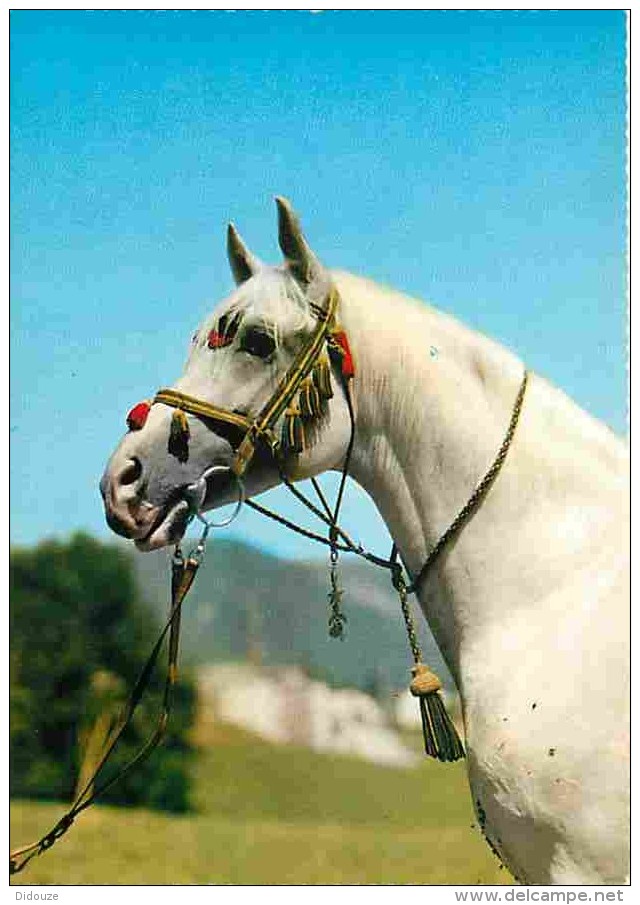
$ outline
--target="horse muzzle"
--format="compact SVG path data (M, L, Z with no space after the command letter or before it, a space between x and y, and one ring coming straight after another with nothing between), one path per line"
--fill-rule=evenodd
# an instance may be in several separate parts
M139 550L148 551L175 543L181 539L191 519L205 510L229 503L235 503L238 511L244 499L244 486L240 478L233 473L230 466L222 463L207 467L197 479L190 483L180 483L171 490L164 502L157 504L147 500L148 485L142 464L136 456L115 454L107 467L100 482L100 490L104 504L106 521L111 529L121 536L134 541Z
M190 509L188 502L176 496L163 505L155 505L144 498L146 486L142 464L136 456L115 456L109 463L100 481L100 491L103 499L106 521L113 531L123 537L133 540L140 549L153 549L170 543L181 536L186 526Z

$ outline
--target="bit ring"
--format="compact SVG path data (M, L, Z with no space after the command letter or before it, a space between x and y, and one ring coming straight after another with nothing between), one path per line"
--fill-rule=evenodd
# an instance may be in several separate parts
M198 506L194 514L197 519L205 525L207 529L219 528L226 527L232 523L238 516L245 499L245 494L244 485L241 478L229 466L221 465L214 465L204 472L200 480L206 484L207 477L214 473L223 471L231 474L235 478L238 497L234 509L228 517L219 522L211 521L205 518ZM200 504L205 500L203 495Z

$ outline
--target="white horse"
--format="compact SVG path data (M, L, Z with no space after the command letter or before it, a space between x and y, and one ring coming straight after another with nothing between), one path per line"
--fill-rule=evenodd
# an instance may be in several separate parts
M626 445L540 376L531 375L517 431L502 470L475 515L438 560L418 592L420 604L460 691L463 709L469 779L478 821L489 843L519 882L623 884L628 872L629 694L629 463ZM284 266L268 268L251 255L232 226L229 230L229 256L237 287L195 334L184 373L173 389L250 417L262 407L300 348L315 328L317 310L332 285L339 291L339 320L349 340L357 371L351 385L356 431L348 472L373 498L408 569L416 575L439 536L469 497L502 441L523 375L523 364L510 352L435 309L355 276L325 270L311 251L286 200L277 199ZM188 508L182 493L212 465L228 465L234 457L229 433L189 414L189 454L179 456L167 441L174 409L156 403L139 429L126 434L111 458L101 483L109 525L147 551L176 541L185 530ZM296 480L343 467L351 433L346 394L334 375L335 392L308 448L287 458L287 473ZM245 475L247 492L252 496L280 482L270 458L256 456ZM218 469L208 477L205 510L232 499L234 482ZM212 331L226 336L224 343L207 343Z

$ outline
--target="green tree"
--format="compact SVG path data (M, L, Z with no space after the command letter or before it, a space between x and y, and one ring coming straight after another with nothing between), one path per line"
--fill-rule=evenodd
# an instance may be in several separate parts
M77 783L88 744L93 744L137 677L160 629L141 601L130 557L122 550L79 533L66 542L49 540L29 549L12 550L10 560L10 791L14 796L69 799ZM193 720L195 701L193 684L184 676L177 685L168 734L162 746L147 761L111 788L104 799L118 804L140 804L175 811L187 810L190 751L187 735ZM160 667L103 776L127 762L154 727L159 710L164 677Z

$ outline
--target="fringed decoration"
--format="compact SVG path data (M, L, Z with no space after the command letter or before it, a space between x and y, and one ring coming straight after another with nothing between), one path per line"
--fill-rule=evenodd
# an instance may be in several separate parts
M178 408L173 411L170 429L170 435L171 439L177 441L179 440L188 441L190 434L188 419L184 411Z
M303 423L301 413L298 408L290 407L285 413L282 429L281 438L281 444L284 454L294 453L298 455L304 451L305 447L305 436Z
M426 666L421 662L421 651L415 627L408 602L408 593L402 569L399 563L395 563L392 573L392 582L399 595L401 609L414 662L412 669L413 678L410 684L410 692L418 698L422 725L425 753L441 761L454 761L464 757L464 749L439 693L442 685L438 677Z
M207 344L209 349L215 349L222 348L231 344L235 337L242 318L239 312L232 314L223 314L220 318L217 326L211 329L207 338Z
M321 414L322 401L319 393L311 378L306 378L301 385L298 397L298 403L302 419L306 420L310 420Z
M348 621L341 608L341 603L344 592L339 583L337 564L337 551L332 550L331 557L330 580L331 578L331 589L328 595L329 601L329 616L328 625L330 637L344 639L344 625Z
M207 345L209 349L216 349L224 347L228 345L232 342L232 339L219 332L214 327L209 333L207 339Z
M330 336L329 351L332 356L336 358L339 363L343 376L347 379L353 378L355 374L355 366L348 339L346 333L342 330L334 330Z
M419 662L412 669L413 678L410 684L410 691L419 701L425 749L426 754L443 762L452 762L464 757L464 749L454 725L450 718L440 695L441 681L427 666Z
M296 397L285 412L282 424L281 435L281 447L284 454L301 454L306 449L308 440L306 426L316 418L322 415L327 400L333 397L330 362L326 354L322 354L314 366L312 372L301 383Z
M129 412L126 419L127 426L130 431L139 430L143 428L146 422L150 410L151 404L149 401L145 400L135 405Z
M176 457L180 461L185 463L188 459L188 453L190 433L189 425L187 417L183 410L176 408L173 413L171 419L168 449L170 453Z
M328 358L324 355L322 355L315 366L312 373L312 379L320 397L323 402L333 397L333 391L331 381L331 371Z

